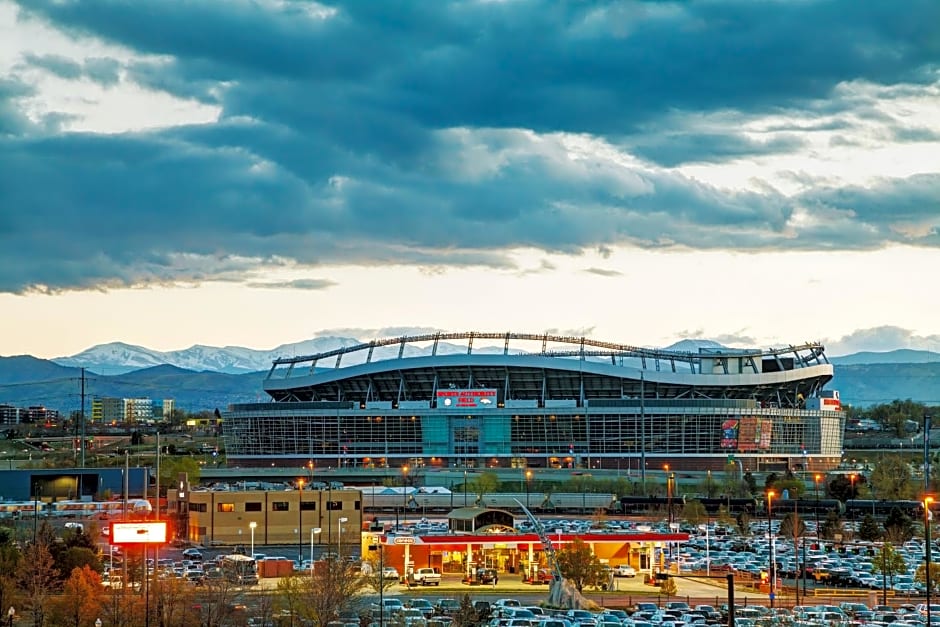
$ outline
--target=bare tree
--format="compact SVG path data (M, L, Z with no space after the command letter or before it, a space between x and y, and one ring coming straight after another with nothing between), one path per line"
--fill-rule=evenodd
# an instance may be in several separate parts
M350 608L354 597L363 587L363 577L358 567L350 562L339 559L333 559L324 563L322 567L312 568L312 574L306 578L304 594L301 600L301 615L316 627L325 627L327 623L337 618L340 612Z
M377 553L384 550L384 546L379 543L374 551L376 555L366 560L363 565L361 581L362 585L378 593L383 592L399 582L395 579L385 578L382 571L384 564L383 557Z
M194 594L195 605L198 606L200 625L207 627L219 627L227 622L233 614L237 605L236 601L241 592L240 588L224 579L207 581L202 588Z
M184 627L192 617L194 601L194 589L190 583L174 577L165 579L155 578L151 585L151 607L152 615L156 620L155 624L161 627Z
M43 627L46 619L47 604L59 573L54 567L53 557L45 543L37 542L27 548L17 570L17 579L24 596L26 608L31 614L34 627Z

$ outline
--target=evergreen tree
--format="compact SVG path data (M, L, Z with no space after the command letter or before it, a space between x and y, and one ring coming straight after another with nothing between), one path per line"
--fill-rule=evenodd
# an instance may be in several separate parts
M891 541L898 543L902 543L914 537L914 525L912 519L901 511L899 508L892 508L885 520L884 527L886 537L890 537Z
M869 514L866 514L860 523L858 533L861 540L868 541L873 541L881 538L884 532L873 516Z
M835 536L844 534L843 519L835 509L832 509L827 512L825 519L820 525L819 536L824 539L833 540Z

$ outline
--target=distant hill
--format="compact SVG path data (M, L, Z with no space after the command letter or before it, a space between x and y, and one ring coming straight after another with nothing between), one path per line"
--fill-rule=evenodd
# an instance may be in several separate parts
M270 398L261 390L264 373L259 372L237 375L213 372L196 372L166 365L160 365L114 376L98 375L86 371L85 389L86 397L86 414L91 412L91 397L98 396L126 398L145 397L156 399L171 398L175 400L176 407L188 412L225 408L229 403L254 402ZM30 357L0 357L0 402L23 407L41 405L68 413L81 407L81 369L64 367L51 362Z
M940 353L929 351L906 349L898 349L893 351L881 352L861 352L839 357L830 357L830 361L834 364L841 365L882 364L919 364L940 363Z

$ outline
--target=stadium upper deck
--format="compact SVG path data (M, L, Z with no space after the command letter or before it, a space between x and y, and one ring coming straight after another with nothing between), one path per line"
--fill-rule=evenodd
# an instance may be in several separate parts
M814 343L769 350L704 349L694 352L655 350L572 337L502 333L450 333L381 340L312 355L275 360L263 387L275 402L232 406L225 423L229 459L238 464L328 462L341 465L399 465L405 463L457 466L512 465L627 467L642 458L649 464L677 456L702 458L719 468L732 453L765 464L807 465L813 455L822 466L841 454L842 422L837 393L823 390L834 374L821 345ZM479 341L501 341L502 347L473 350ZM454 350L454 341L466 341L466 349Z

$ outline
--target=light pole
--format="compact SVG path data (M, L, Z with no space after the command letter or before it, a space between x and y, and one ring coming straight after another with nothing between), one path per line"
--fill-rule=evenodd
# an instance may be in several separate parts
M314 563L314 536L321 533L322 529L318 527L311 527L310 552L310 572L311 576L313 575Z
M337 520L337 555L341 560L341 544L342 524L348 522L348 517L342 517Z
M708 523L701 525L699 525L699 529L705 531L706 535L706 576L710 578L710 552L709 531L709 527Z
M527 469L525 472L525 479L526 501L526 508L529 509L530 505L529 499L530 489L530 482L532 478L533 474L531 470Z
M849 475L850 481L850 498L855 499L855 488L854 488L856 477L856 475L857 474L853 473Z
M255 531L258 522L252 521L249 523L250 533L250 556L253 560L255 553L254 549Z
M774 540L772 532L772 500L775 495L774 490L768 490L767 495L767 528L769 551L769 556L768 579L770 585L769 598L770 607L774 608L776 582L775 563L775 554Z
M403 465L402 468L403 496L403 510L402 514L403 520L403 525L407 524L407 493L408 477L407 477L409 469L408 465Z
M822 479L822 475L817 472L814 477L815 498L816 502L814 510L814 516L816 528L817 544L820 537L819 528L819 483Z
M302 548L302 540L303 536L302 529L302 509L303 489L304 481L301 477L297 482L299 490L298 507L298 564L302 563L302 557L303 553Z
M930 504L935 500L929 496L925 496L923 501L924 513L925 539L925 573L926 595L926 625L930 627L931 623L931 589L932 585L931 576L931 542L930 523L932 518L932 514L930 510Z

